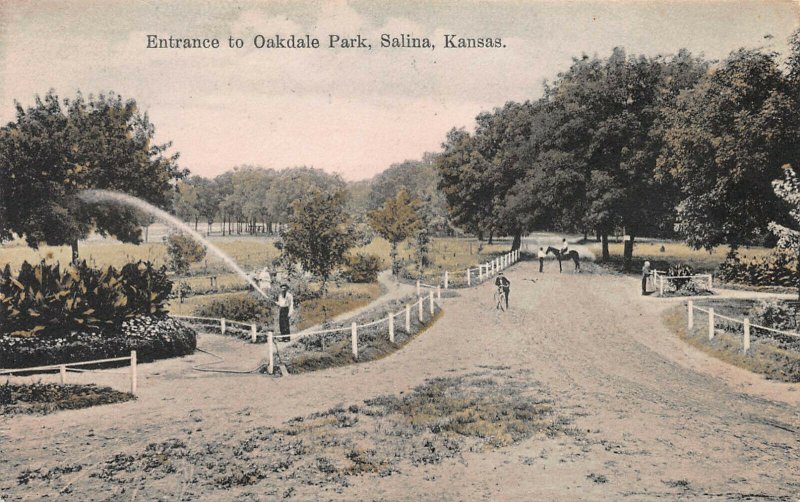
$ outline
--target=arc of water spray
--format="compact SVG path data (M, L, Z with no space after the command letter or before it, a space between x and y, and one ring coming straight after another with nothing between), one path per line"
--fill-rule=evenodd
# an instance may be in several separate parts
M238 275L248 283L267 300L271 301L270 297L247 275L230 256L203 237L184 222L172 215L140 199L130 195L113 191L97 189L83 190L78 196L86 202L93 203L108 202L130 206L150 214L189 235L218 257Z

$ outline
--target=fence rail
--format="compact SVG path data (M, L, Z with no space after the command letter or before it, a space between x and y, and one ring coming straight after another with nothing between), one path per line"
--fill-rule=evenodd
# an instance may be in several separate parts
M276 335L270 330L266 331L268 371L271 375L274 371L275 347L276 342L294 342L308 337L350 332L351 340L353 357L358 358L358 330L385 324L389 339L393 344L395 340L395 317L404 316L404 326L406 333L411 331L411 311L416 308L418 322L423 322L425 318L425 305L428 304L429 319L433 317L437 301L441 299L441 290L450 288L450 271L444 270L436 284L423 283L420 279L416 283L417 301L406 305L399 311L363 324L354 323L321 330L284 335ZM222 334L226 334L231 328L249 333L249 338L252 343L258 342L258 326L254 323L247 323L220 318L176 315L172 317L194 323L215 325ZM486 280L519 260L519 250L506 253L475 268L466 268L467 285L472 286L471 274L472 270L478 270L477 284ZM428 295L423 295L422 288L428 289Z
M137 391L138 378L137 371L137 356L136 351L131 351L130 356L112 358L50 365L22 368L4 369L0 369L0 375L11 375L23 373L38 372L53 370L58 370L60 374L60 384L66 384L66 375L68 370L73 367L82 366L86 366L113 362L130 361L130 392L135 395ZM78 372L83 370L74 370Z
M208 323L215 324L222 335L226 335L230 331L235 332L238 338L249 340L252 343L258 343L259 340L258 335L259 331L256 323L248 323L221 318L214 318L193 316L173 315L171 317L191 323L207 324Z
M706 309L694 305L693 301L689 300L687 304L688 314L687 319L688 331L694 330L694 324L695 310L708 315L708 334L709 340L713 340L716 333L716 319L722 319L743 326L743 351L746 355L749 350L751 342L751 334L753 329L761 330L795 338L800 338L800 333L786 331L755 324L751 324L750 319L746 317L741 320L715 313L714 308L710 307Z
M713 287L713 276L710 274L704 274L684 275L680 276L674 275L672 276L665 272L657 270L652 270L651 273L653 284L659 291L660 296L664 296L665 282L676 279L686 279L694 281L700 279L707 283L707 286L710 291Z

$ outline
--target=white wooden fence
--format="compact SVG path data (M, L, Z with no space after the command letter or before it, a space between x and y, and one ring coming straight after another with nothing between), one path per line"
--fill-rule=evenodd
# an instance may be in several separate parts
M411 330L412 311L416 311L416 317L420 324L433 318L435 314L436 298L434 291L430 290L428 296L420 296L415 303L407 304L400 310L379 319L362 324L353 322L348 326L343 326L322 330L285 335L275 335L271 332L268 333L268 373L272 373L274 369L274 341L291 342L310 337L338 333L350 333L353 358L358 359L359 349L359 332L366 328L384 325L389 342L395 343L395 318L400 317L406 333L410 334Z
M451 286L451 279L456 278L463 277L465 281L464 285L468 287L485 281L496 275L500 271L510 266L519 261L520 255L520 250L514 250L501 255L484 263L479 264L477 267L460 270L446 270L441 273L431 276L438 285L427 284L417 281L417 295L421 294L420 287L435 288L437 285L448 290Z
M706 284L709 291L713 288L713 276L710 274L699 274L684 276L669 276L666 272L655 270L651 271L654 288L658 289L660 295L663 296L665 288L665 281L676 279L686 279L694 281L700 281Z
M800 333L785 331L755 324L751 324L749 318L737 319L722 315L715 312L713 307L703 308L694 305L693 301L689 300L687 306L688 309L687 322L689 332L694 329L695 319L695 311L707 314L708 318L707 323L709 341L714 339L716 332L716 321L720 319L737 324L743 325L743 351L746 355L749 350L751 342L751 331L755 329L786 336L800 338Z
M137 373L137 358L136 351L131 351L130 356L87 361L24 368L4 369L0 369L0 375L8 375L12 376L16 374L57 370L59 371L61 385L66 384L67 376L67 371L82 372L86 370L73 369L74 367L94 365L115 362L126 361L130 361L130 393L135 395L137 391L138 378Z
M185 321L191 324L199 324L205 329L211 329L218 330L219 334L226 335L232 335L244 340L254 343L258 343L258 327L256 323L248 323L221 318L214 318L193 316L177 315L171 315L173 318Z
M270 374L274 373L275 342L292 342L307 337L349 332L351 339L351 348L354 358L358 358L359 349L358 338L359 330L384 324L389 341L394 343L396 318L401 317L406 332L410 334L412 310L416 310L417 319L421 323L425 321L426 311L429 319L434 316L436 302L441 299L441 288L448 289L450 285L450 271L444 271L436 285L424 283L418 279L416 283L416 291L418 299L415 303L406 305L401 310L371 322L360 324L353 322L349 325L329 329L285 335L275 335L273 331L266 331L268 370ZM258 326L254 323L246 323L219 318L176 315L172 317L213 329L224 335L230 333L254 343L258 341ZM475 269L466 269L467 286L485 281L518 261L520 256L519 249L504 254L479 266ZM478 271L477 280L473 281L471 277L474 270ZM429 290L427 296L422 292L423 287Z

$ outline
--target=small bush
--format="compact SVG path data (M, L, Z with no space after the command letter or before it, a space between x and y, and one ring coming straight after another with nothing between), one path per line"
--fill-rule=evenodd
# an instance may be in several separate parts
M779 330L792 331L796 330L798 326L798 313L794 306L782 302L763 300L753 308L750 315L752 324L764 326Z
M206 249L192 238L180 233L172 233L164 238L167 254L169 258L169 263L170 269L179 274L184 274L188 271L191 264L201 261L206 256Z
M196 348L196 331L169 317L141 316L125 321L118 332L108 333L78 331L56 336L41 337L0 335L0 368L18 368L67 363L128 356L132 350L137 350L137 359L142 362L191 354Z
M216 299L206 304L198 306L194 311L193 315L204 317L222 318L244 322L254 322L269 324L273 323L275 306L259 295L249 294L241 294L243 295L228 296L221 299Z
M349 281L355 283L368 283L376 281L381 268L381 259L377 256L370 254L358 253L354 256L348 257L348 262L345 274Z

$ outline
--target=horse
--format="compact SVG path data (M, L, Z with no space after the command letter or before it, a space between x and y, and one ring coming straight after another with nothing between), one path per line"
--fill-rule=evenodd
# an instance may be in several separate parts
M562 267L561 260L571 259L574 263L574 271L580 272L581 271L580 267L579 254L576 250L569 250L566 255L562 255L561 251L551 246L549 246L546 251L546 254L554 254L559 264L559 271L562 272Z

